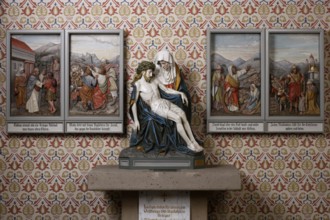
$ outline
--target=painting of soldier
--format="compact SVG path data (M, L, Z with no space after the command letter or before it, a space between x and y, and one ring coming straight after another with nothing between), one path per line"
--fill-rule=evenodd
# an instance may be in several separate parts
M319 116L320 112L319 108L320 104L320 70L319 43L319 34L273 33L269 35L269 89L269 116Z

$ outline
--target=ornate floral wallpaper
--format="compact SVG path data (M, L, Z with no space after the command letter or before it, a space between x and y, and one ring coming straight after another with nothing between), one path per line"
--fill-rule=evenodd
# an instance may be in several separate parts
M178 64L182 69L192 95L193 113L192 127L197 136L204 141L205 152L208 164L233 164L240 170L242 177L242 190L231 192L217 192L209 199L209 219L305 219L329 219L330 195L330 138L329 134L330 110L330 86L329 79L330 57L330 2L326 0L285 0L258 1L216 0L212 1L190 0L156 0L152 1L136 0L97 0L93 1L75 0L6 0L0 2L0 171L0 219L120 219L120 195L116 193L93 192L88 190L87 175L93 166L104 164L116 164L120 150L128 146L132 124L127 114L127 135L7 135L6 130L6 34L6 30L19 29L29 30L88 29L125 29L125 62L127 90L138 63L142 60L152 60L157 51L165 48L172 51ZM221 134L207 135L205 126L206 114L206 28L251 29L265 28L270 29L276 28L287 29L320 28L325 29L325 134Z

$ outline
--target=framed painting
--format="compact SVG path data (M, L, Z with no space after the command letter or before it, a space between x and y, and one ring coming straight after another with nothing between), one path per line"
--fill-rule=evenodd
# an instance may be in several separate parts
M31 31L23 30L8 30L7 35L7 129L8 133L60 133L64 132L64 80L63 76L64 68L64 32L60 30L48 31L35 30Z
M123 30L68 30L65 35L66 43L66 67L65 92L66 90L65 126L66 132L73 133L123 133L124 127L123 114L123 101L124 97L123 92Z
M267 128L267 132L323 132L324 122L324 65L323 36L323 30L319 29L311 30L267 30L266 40L267 46L266 50L267 88L266 104L267 108L266 112Z
M207 32L207 129L209 133L216 132L264 132L264 77L265 73L264 68L264 50L265 34L263 30L235 30L209 29Z

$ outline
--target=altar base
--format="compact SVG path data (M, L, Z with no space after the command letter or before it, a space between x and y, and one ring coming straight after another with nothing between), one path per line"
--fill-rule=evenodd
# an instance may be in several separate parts
M134 220L138 219L138 212L139 191L190 191L190 211L191 220L207 220L207 205L209 192L216 191L241 190L241 184L240 173L235 167L230 165L207 167L203 169L185 169L168 171L162 170L154 171L156 170L142 169L133 170L127 169L121 169L117 166L112 166L104 165L93 168L88 175L88 189L98 191L122 191L122 219L129 220Z

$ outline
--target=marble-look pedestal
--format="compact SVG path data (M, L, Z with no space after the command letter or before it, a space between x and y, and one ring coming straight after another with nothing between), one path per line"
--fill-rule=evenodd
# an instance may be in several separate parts
M93 168L88 175L88 186L89 190L102 191L122 191L122 219L129 220L134 220L138 219L138 209L139 191L157 191L161 190L166 191L190 191L191 219L194 220L207 220L207 206L208 192L213 191L241 190L240 172L233 166L227 165L221 166L207 167L203 169L185 169L172 171L136 170L119 169L118 166L111 166L105 165Z

